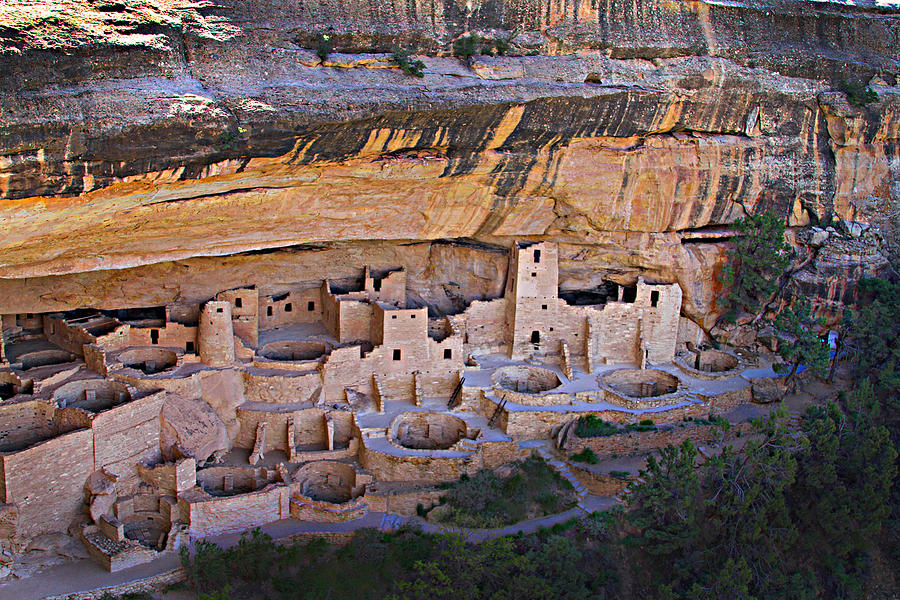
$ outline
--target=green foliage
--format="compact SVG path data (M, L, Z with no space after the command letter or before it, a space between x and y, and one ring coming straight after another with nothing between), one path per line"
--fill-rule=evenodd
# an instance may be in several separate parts
M854 310L846 312L841 337L843 350L856 378L870 377L887 410L891 413L900 413L900 404L897 392L900 388L900 284L880 279L862 279L857 286L861 298Z
M400 68L405 74L417 77L424 77L424 69L426 65L422 60L412 60L410 51L395 47L392 52L392 62Z
M457 57L466 60L476 54L481 53L482 45L482 40L480 36L476 34L470 34L457 38L453 43L453 54Z
M584 462L590 464L596 464L600 461L591 448L584 448L581 452L573 454L571 457L572 460L578 462Z
M328 60L329 56L334 51L330 36L325 34L320 35L317 43L316 52L317 57L324 63Z
M734 248L728 251L729 262L723 270L719 281L727 291L724 296L719 298L719 306L732 315L738 310L743 309L753 312L759 309L761 303L770 297L778 288L778 278L789 263L788 245L785 240L785 222L771 211L760 215L753 215L737 219L732 226L735 235Z
M615 478L624 479L630 477L630 473L627 471L611 470L609 473L610 476Z
M838 89L846 95L849 104L858 107L862 107L868 104L879 100L878 94L873 90L867 86L857 81L850 81L843 79L840 83Z
M570 483L563 478L542 459L533 456L516 465L516 471L505 478L498 477L493 471L481 470L471 477L462 477L450 489L446 497L450 510L445 517L445 521L454 525L471 528L490 528L504 526L537 516L560 512L573 506L576 501L574 491Z
M578 418L575 429L575 434L579 437L585 438L590 437L603 437L617 434L623 431L616 425L602 420L594 415L590 414Z
M501 56L505 55L510 50L513 41L517 34L516 30L508 33L509 34L502 35L494 39L494 48L497 54Z
M100 596L99 600L154 600L152 595L146 592L132 592L119 595L114 595L108 592Z
M803 296L794 297L791 303L778 314L775 320L775 327L781 341L778 348L779 354L786 364L775 365L776 371L782 373L790 372L788 380L792 380L799 365L803 363L815 376L824 377L829 365L829 347L826 340L818 337L816 329L825 327L825 320L812 317L810 302Z
M254 599L284 600L353 599L370 600L388 598L396 600L433 599L475 600L484 598L498 600L519 599L532 600L608 598L617 596L615 567L609 547L614 530L614 519L609 515L597 514L583 520L561 523L538 534L503 537L476 545L465 543L461 537L449 535L431 535L406 528L390 535L371 529L360 530L347 546L340 548L309 544L281 546L264 537L251 540L260 558L265 557L268 576L262 580L248 579L248 571L234 568L244 553L211 545L204 549L206 561L228 566L218 581L209 589L197 590L199 597L211 600ZM192 572L198 571L189 555L185 566Z

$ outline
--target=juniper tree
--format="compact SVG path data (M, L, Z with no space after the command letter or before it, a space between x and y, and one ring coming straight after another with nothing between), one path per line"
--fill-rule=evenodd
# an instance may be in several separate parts
M787 382L793 383L798 367L802 364L817 376L824 377L829 365L829 348L827 342L818 336L816 329L825 326L824 319L812 317L810 302L804 297L798 296L776 316L775 326L780 338L778 353L785 360L785 364L775 365L776 372L783 373L790 369Z
M758 215L751 215L736 220L732 226L735 236L734 247L727 252L729 261L722 271L719 281L726 291L724 296L719 298L719 306L733 315L740 308L754 313L778 288L778 278L789 263L789 248L785 240L785 226L783 220L771 211Z

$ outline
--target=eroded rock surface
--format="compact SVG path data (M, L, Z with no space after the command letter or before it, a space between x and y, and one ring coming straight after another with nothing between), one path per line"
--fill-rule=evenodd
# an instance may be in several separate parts
M514 238L551 239L561 243L561 290L591 288L604 279L634 282L638 275L683 285L685 314L708 327L717 274L724 256L722 227L744 213L774 209L796 227L833 218L885 227L900 194L900 87L900 13L865 1L854 6L784 0L768 4L643 2L547 3L530 0L390 6L372 0L347 6L313 1L237 0L186 5L165 0L128 0L107 5L81 0L56 0L41 7L14 0L0 10L0 313L96 306L160 305L185 295L193 300L210 295L209 273L240 286L250 269L276 273L275 281L321 280L365 261L380 269L404 264L421 284L410 297L443 313L478 297L496 297L502 287L503 251ZM451 40L470 30L492 38L516 33L508 56L479 56L470 65L450 55ZM395 45L421 52L427 69L420 80L391 67L389 49ZM871 83L879 101L858 108L836 89L841 79ZM879 272L874 262L851 251L829 269L847 274ZM814 274L809 283L830 307L846 294ZM323 64L312 49L320 33L330 34L335 50ZM866 252L880 252L870 236Z

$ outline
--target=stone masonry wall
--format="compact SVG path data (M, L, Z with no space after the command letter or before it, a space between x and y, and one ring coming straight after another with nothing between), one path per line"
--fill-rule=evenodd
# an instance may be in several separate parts
M5 502L15 504L18 509L18 535L31 537L43 533L65 531L72 520L82 512L84 499L83 488L90 473L94 471L93 432L87 429L67 433L16 453L0 455L5 482Z

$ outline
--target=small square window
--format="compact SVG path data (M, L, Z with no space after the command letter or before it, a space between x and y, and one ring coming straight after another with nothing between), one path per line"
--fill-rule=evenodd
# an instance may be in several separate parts
M400 361L401 359L401 350L399 349L394 349L393 352L393 360L396 361Z
M443 355L444 359L452 359L452 350L450 349L444 349Z
M292 303L287 303L285 306L285 312L292 312Z
M194 353L194 342L188 340L185 344L185 352L188 353Z
M411 318L414 318L412 319L416 318L416 315L415 314L411 314Z
M548 309L548 305L542 305L542 310L546 310Z
M241 297L237 297L236 299L235 297L235 307L240 308L242 307L242 299Z
M224 311L224 309L222 308L217 308L216 311L218 313L223 313Z
M392 315L391 318L393 319L397 319L397 315Z
M315 302L313 301L309 301L307 305L307 309L311 312L315 310Z
M537 274L534 272L532 272L531 275L531 277L535 278Z
M555 328L551 327L550 326L549 331L554 331L554 329Z

